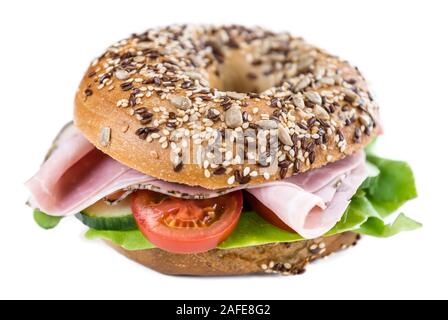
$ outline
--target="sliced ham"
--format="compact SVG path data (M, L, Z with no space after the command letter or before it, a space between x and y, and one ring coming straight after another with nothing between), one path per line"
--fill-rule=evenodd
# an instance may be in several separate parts
M327 176L315 175L321 178L320 182L316 182L307 184L308 179L299 179L301 183L286 182L278 183L273 183L267 186L258 188L251 188L247 190L272 211L287 225L305 238L310 239L321 236L333 228L333 227L342 217L350 202L350 200L366 177L367 173L366 167L363 160L362 163L349 172L345 171L341 176L334 175L333 172ZM326 166L328 171L330 166L338 169L342 168L341 162L346 160L342 160L337 163ZM355 163L355 159L360 158L364 159L362 153L351 157L348 161ZM329 176L333 176L333 180L329 180L328 184L322 185L323 182L328 180ZM312 172L322 170L318 169Z
M30 204L51 215L60 216L75 214L108 195L123 189L148 189L174 196L188 198L208 198L239 190L244 188L275 213L289 226L305 238L313 238L321 236L333 227L341 218L349 203L350 199L366 177L365 157L362 152L321 168L278 181L251 186L244 186L216 191L163 181L146 175L125 166L100 151L87 141L75 127L71 126L61 135L54 151L42 166L36 175L25 184L31 192Z

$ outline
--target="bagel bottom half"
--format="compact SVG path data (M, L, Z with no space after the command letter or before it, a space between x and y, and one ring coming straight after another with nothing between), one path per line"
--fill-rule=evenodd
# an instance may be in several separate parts
M359 239L359 235L351 232L344 232L330 237L286 243L278 243L234 249L215 249L204 253L194 254L179 254L171 253L158 249L153 249L130 251L109 242L106 242L119 252L132 260L161 273L173 275L217 276L228 275L237 275L263 273L300 274L305 271L305 266L310 262L351 246L355 245Z

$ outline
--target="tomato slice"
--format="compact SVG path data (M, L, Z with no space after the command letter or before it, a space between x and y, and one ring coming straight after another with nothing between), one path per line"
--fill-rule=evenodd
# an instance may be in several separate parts
M247 191L245 194L245 201L247 201L253 210L266 220L277 227L290 232L296 233L296 231L295 231L286 224L272 211L267 207L251 194Z
M237 225L242 209L242 192L238 191L215 198L200 200L188 200L171 197L158 193L146 190L140 190L132 194L131 206L135 219L140 230L149 241L159 248L174 253L196 253L203 252L213 249L230 235Z

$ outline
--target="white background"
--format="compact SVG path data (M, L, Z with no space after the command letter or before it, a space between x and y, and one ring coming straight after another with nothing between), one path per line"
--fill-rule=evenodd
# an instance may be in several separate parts
M246 1L173 1L16 1L0 1L0 99L1 161L0 298L116 298L241 299L285 298L298 299L321 298L448 298L448 259L446 234L448 230L446 145L447 119L448 52L447 48L448 8L445 1ZM293 276L213 278L173 277L158 274L127 260L101 243L83 239L84 228L76 219L66 219L53 231L40 230L34 223L30 209L24 205L28 195L23 183L35 172L54 135L64 123L71 119L73 97L79 81L90 60L114 41L153 26L182 22L205 23L239 23L249 25L261 25L274 30L287 30L349 60L360 67L370 82L382 109L386 133L380 140L381 155L409 161L415 170L420 197L403 208L407 214L425 224L423 229L384 240L364 237L357 247L310 266L305 276Z

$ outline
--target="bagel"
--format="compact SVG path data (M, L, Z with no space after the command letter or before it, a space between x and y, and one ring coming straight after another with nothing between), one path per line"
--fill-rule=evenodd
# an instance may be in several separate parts
M60 220L53 217L75 216L89 228L85 237L102 239L128 258L162 273L184 275L231 275L259 273L301 274L309 262L355 244L361 234L384 236L418 228L420 224L402 215L397 218L401 225L385 221L391 212L390 197L399 205L415 196L412 173L407 166L400 166L400 175L393 174L396 162L374 156L369 150L362 151L382 131L378 108L361 73L346 61L287 33L275 33L259 27L177 25L151 29L115 43L89 65L75 94L74 123L66 126L56 139L41 168L26 184L31 192L30 204L35 210L35 221L45 229L55 227Z
M278 180L319 167L346 157L365 147L380 132L378 108L367 88L365 80L357 69L345 61L286 33L275 33L259 28L248 28L240 26L190 26L182 25L148 30L141 34L136 34L113 45L90 65L81 82L75 98L74 122L89 141L106 154L129 167L162 180L210 189L228 188L241 184L254 184ZM217 164L205 154L197 163L190 163L182 160L180 141L186 137L194 141L187 147L204 146L225 130L238 133L248 129L259 130L278 129L279 147L274 160L280 164L275 172L263 172L260 165L262 161L258 156L249 163L250 155L246 154L243 160L233 155L221 164Z

